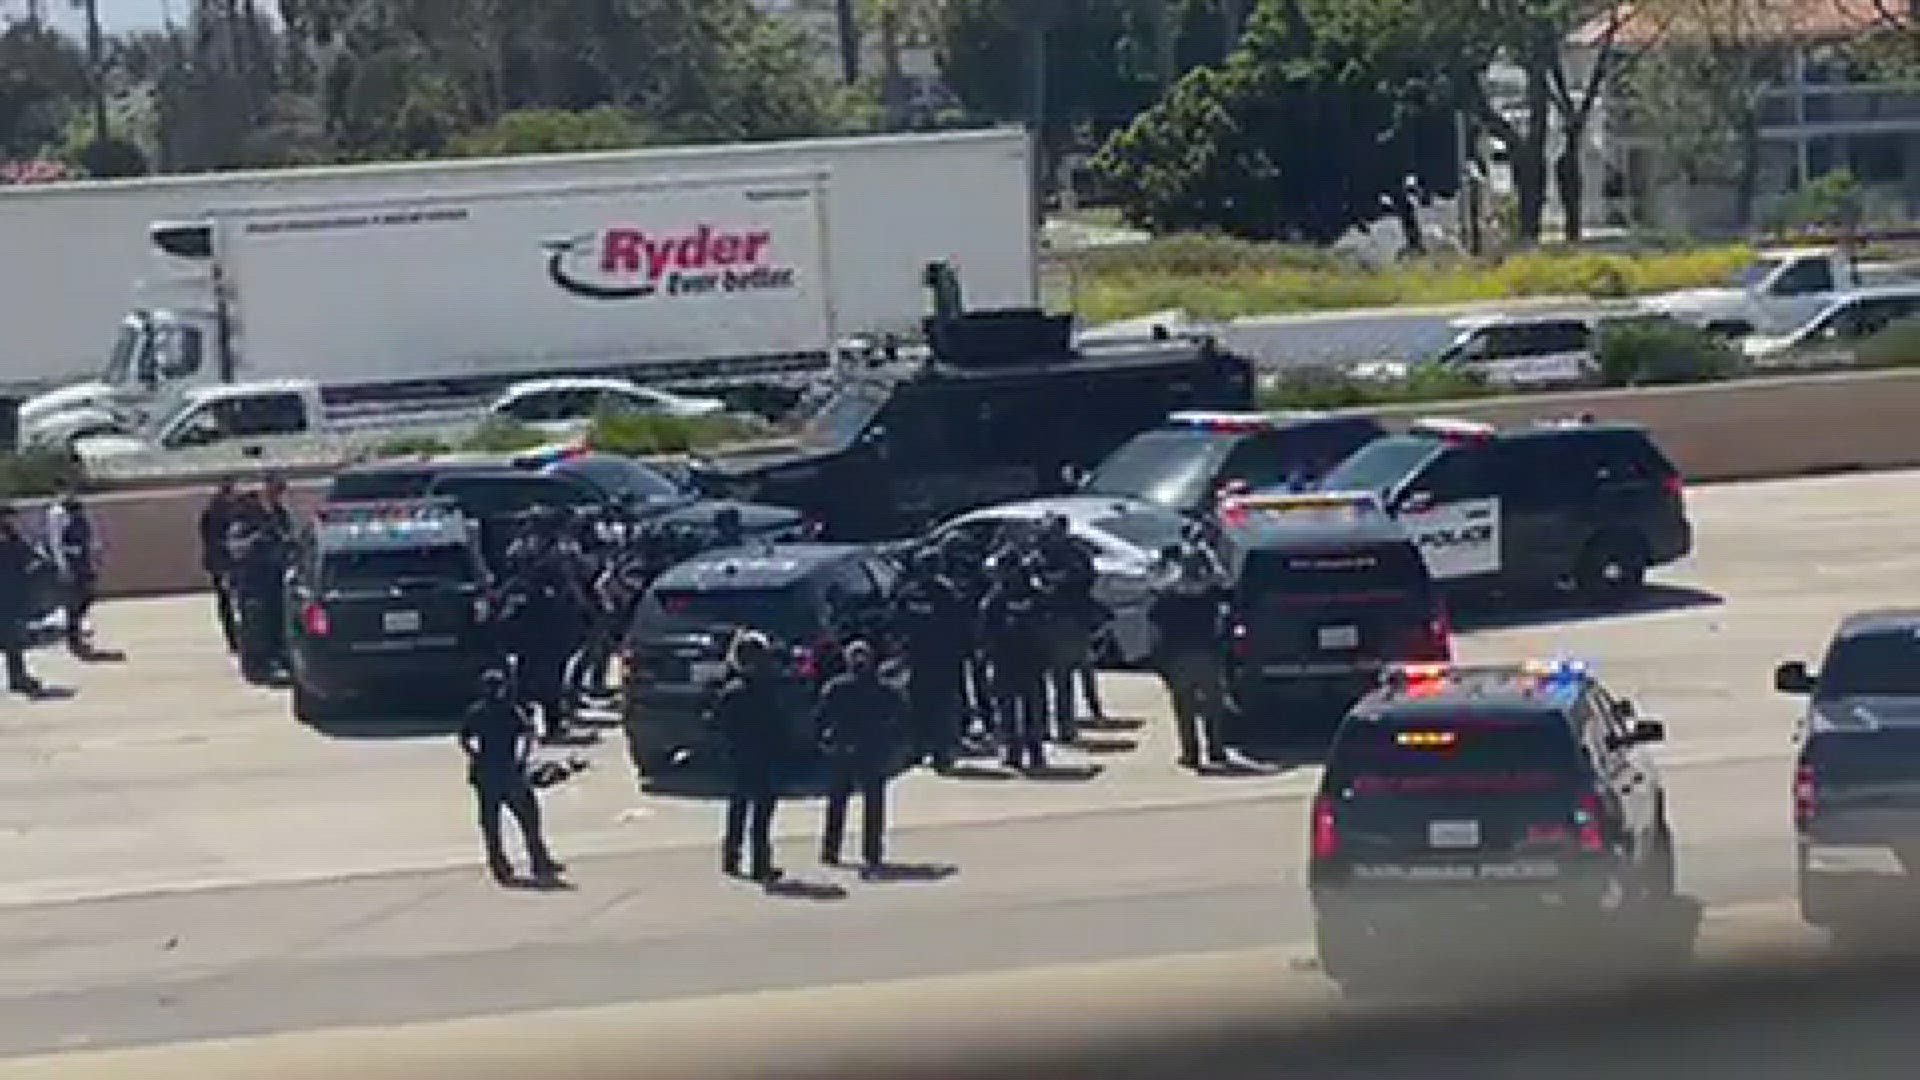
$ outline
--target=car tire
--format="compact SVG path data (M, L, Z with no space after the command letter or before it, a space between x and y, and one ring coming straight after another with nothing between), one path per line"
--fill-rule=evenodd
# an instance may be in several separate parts
M1575 586L1580 595L1592 601L1614 603L1625 601L1639 592L1644 585L1648 559L1646 543L1633 533L1610 532L1594 537L1583 552L1575 572Z
M306 725L315 726L337 719L340 714L339 707L311 691L296 678L292 684L292 710L297 720Z

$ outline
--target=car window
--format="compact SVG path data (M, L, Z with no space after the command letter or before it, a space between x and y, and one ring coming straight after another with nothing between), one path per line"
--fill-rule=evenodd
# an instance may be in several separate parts
M334 502L382 500L416 498L427 493L434 478L432 473L424 470L374 469L358 472L350 471L337 474L330 483L328 499Z
M577 483L557 478L530 475L526 476L446 476L436 479L430 489L432 493L450 496L458 502L464 512L473 517L494 518L515 515L540 506L551 507L592 506L600 501L593 492Z
M1797 262L1778 278L1772 291L1776 296L1788 296L1814 294L1831 291L1834 286L1830 262L1823 258L1807 258Z
M810 639L820 630L818 614L807 589L800 584L780 588L708 590L663 588L650 589L636 609L633 632L637 635L702 631L754 629L785 643Z
M446 546L418 550L344 551L327 553L321 557L321 585L326 588L353 589L383 587L399 582L410 581L456 584L471 584L479 579L479 566L468 548Z
M1329 779L1352 788L1358 796L1407 797L1442 795L1551 793L1562 789L1582 774L1580 753L1568 724L1556 714L1504 714L1478 715L1464 709L1460 712L1402 717L1390 722L1350 723L1343 726L1330 753ZM1416 732L1419 739L1402 738Z
M1904 628L1856 634L1836 640L1822 665L1817 691L1824 698L1859 696L1920 696L1920 631Z
M1125 443L1094 468L1083 489L1089 493L1135 498L1178 509L1196 506L1206 498L1234 446L1232 440L1204 430L1171 428L1145 431Z
M590 485L607 497L628 497L642 502L680 500L685 495L672 480L656 471L632 460L610 456L595 456L564 461L551 467L548 472Z
M554 396L552 392L543 390L523 394L507 402L500 411L508 417L517 421L529 423L547 421L553 419Z
M1100 518L1091 523L1091 529L1118 539L1122 544L1149 555L1155 555L1166 546L1178 543L1183 539L1188 524L1187 519L1170 514L1127 513Z
M1298 463L1288 460L1278 432L1256 434L1243 438L1227 457L1221 472L1222 481L1241 480L1254 490L1272 487L1289 479Z
M190 447L210 445L232 436L231 402L215 401L199 405L171 426L163 440L166 447Z
M1495 493L1491 446L1451 446L1432 461L1409 483L1408 488L1427 492L1436 504L1487 497Z
M1419 470L1440 453L1442 446L1437 440L1416 436L1390 436L1370 442L1333 469L1321 482L1322 489L1337 491L1365 491L1384 492L1396 486Z
M1244 605L1257 609L1312 607L1329 601L1397 603L1431 596L1432 578L1418 550L1410 543L1368 545L1348 551L1315 553L1280 551L1255 548L1244 553L1239 565L1237 590Z
M241 438L294 434L307 430L307 419L305 401L301 395L294 393L277 393L239 399L233 403L231 436Z

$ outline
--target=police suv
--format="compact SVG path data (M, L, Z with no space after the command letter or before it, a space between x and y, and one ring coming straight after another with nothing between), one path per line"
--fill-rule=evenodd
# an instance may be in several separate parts
M1209 512L1223 488L1240 487L1253 490L1312 483L1361 447L1387 433L1375 419L1359 415L1304 412L1260 413L1214 412L1179 412L1128 440L1082 478L1078 487L1085 494L1144 500L1181 513Z
M1322 484L1328 489L1373 491L1414 537L1434 577L1449 588L1524 589L1570 585L1593 599L1622 600L1640 590L1647 569L1680 560L1691 550L1691 528L1684 509L1683 482L1677 470L1639 425L1585 421L1551 422L1505 431L1472 421L1432 419L1415 422L1406 433L1373 441L1331 471Z
M1557 930L1597 941L1596 931L1629 927L1634 916L1653 913L1674 895L1676 867L1661 778L1646 747L1665 738L1661 723L1637 717L1629 701L1612 696L1584 665L1565 660L1493 666L1414 665L1393 669L1344 721L1332 746L1311 814L1309 880L1322 967L1338 982L1366 981L1420 946L1471 942L1470 929L1486 929L1503 945L1523 930Z
M623 720L634 765L642 776L657 777L683 765L712 764L708 715L716 693L728 674L727 655L734 633L747 628L767 634L782 659L795 747L811 747L816 741L808 724L815 690L837 666L840 643L860 635L878 642L885 629L889 603L900 579L893 562L864 546L802 543L721 549L705 552L666 571L652 583L638 604L624 644Z
M1392 662L1450 660L1450 630L1443 600L1412 540L1370 492L1252 495L1228 500L1218 513L1220 551L1231 584L1230 685L1239 725L1234 741L1258 741L1282 723L1298 723L1303 696L1329 707L1319 711L1336 719L1376 681L1381 670Z
M493 660L487 626L491 613L490 585L474 524L447 500L415 499L323 505L300 539L288 580L288 640L295 715L310 724L331 720L363 705L460 707L472 699L480 671Z
M1794 785L1799 901L1804 920L1841 931L1866 928L1890 914L1911 912L1920 896L1920 610L1865 611L1847 617L1838 628L1816 674L1800 661L1780 665L1775 674L1776 689L1811 699L1795 735L1799 747Z

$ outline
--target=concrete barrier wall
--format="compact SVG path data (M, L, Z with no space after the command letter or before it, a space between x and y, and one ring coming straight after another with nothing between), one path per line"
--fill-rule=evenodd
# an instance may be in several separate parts
M1598 418L1646 424L1691 483L1738 480L1849 470L1920 466L1920 370L1818 375L1774 380L1633 391L1602 391L1520 397L1380 410L1391 419L1406 420L1427 414L1479 418L1502 426L1591 412ZM157 595L202 588L196 521L209 490L205 488L103 494L89 498L107 552L102 589L111 596ZM317 503L322 483L296 480L292 496L302 511ZM29 503L27 520L37 528L40 503Z

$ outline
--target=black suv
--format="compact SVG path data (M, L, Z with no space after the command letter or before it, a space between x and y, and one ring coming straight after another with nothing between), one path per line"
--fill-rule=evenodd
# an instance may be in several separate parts
M1374 491L1415 538L1435 578L1450 587L1510 590L1572 586L1594 600L1622 601L1638 591L1648 569L1680 560L1691 551L1691 528L1685 513L1682 477L1642 427L1575 419L1504 431L1469 421L1429 420L1416 422L1408 432L1373 441L1331 471L1320 484L1329 491Z
M1218 492L1232 484L1258 491L1291 483L1313 483L1356 450L1387 433L1375 419L1355 414L1286 413L1272 414L1181 412L1129 439L1088 473L1079 485L1084 493L1140 499L1189 515L1213 509Z
M1135 433L1182 409L1250 409L1254 393L1251 364L1219 349L1207 338L1127 341L1074 346L1070 319L1032 312L977 312L929 325L932 348L848 375L802 425L794 445L726 451L693 462L695 480L714 494L791 506L809 513L837 539L874 540L903 536L965 509L1061 492L1071 471L1094 464Z
M1891 913L1911 911L1920 891L1920 709L1920 609L1863 612L1846 618L1837 630L1816 676L1801 662L1784 663L1776 670L1776 689L1811 698L1796 734L1798 746L1794 791L1800 908L1806 922L1842 930L1860 928Z
M1257 744L1318 717L1323 735L1393 662L1450 660L1450 627L1443 599L1412 540L1371 495L1256 495L1225 502L1218 518L1220 548L1231 585L1230 683L1236 714L1235 742Z
M639 604L624 644L623 718L634 766L642 776L657 777L679 767L712 764L708 712L727 671L726 657L733 634L743 628L767 633L783 661L790 697L789 718L799 724L807 719L817 687L839 664L839 644L859 635L880 642L900 573L888 558L862 546L801 543L710 550L672 568L653 581ZM796 726L795 746L813 746L812 731Z
M1487 929L1509 942L1519 930L1556 929L1593 940L1674 898L1676 866L1661 780L1646 746L1664 739L1663 725L1636 715L1577 663L1544 662L1486 667L1414 666L1392 670L1339 728L1311 811L1309 880L1322 967L1338 982L1364 981L1417 947L1472 941L1471 929Z
M369 703L412 710L417 705L454 709L470 701L477 689L479 672L494 658L489 648L490 585L473 523L448 501L426 499L324 505L302 535L288 576L288 640L295 715L309 724L339 719L349 710Z

